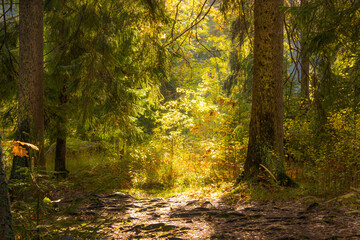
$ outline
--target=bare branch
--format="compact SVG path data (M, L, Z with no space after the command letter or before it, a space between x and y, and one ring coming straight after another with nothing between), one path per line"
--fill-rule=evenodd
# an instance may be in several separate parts
M162 46L165 47L166 47L173 43L182 36L190 30L197 25L207 16L211 9L214 4L215 4L216 0L213 1L204 15L200 18L200 17L205 6L207 2L207 0L206 0L202 6L200 13L197 16L194 20L190 25L178 35L174 38L168 43Z
M180 3L184 0L181 0L177 3L176 8L175 19L174 23L172 27L171 33L171 37L173 38L175 25L176 25L177 19L179 8Z

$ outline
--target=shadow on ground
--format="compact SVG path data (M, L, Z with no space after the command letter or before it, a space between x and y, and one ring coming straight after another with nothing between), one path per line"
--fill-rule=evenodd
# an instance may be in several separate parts
M324 203L305 204L298 202L241 203L234 205L228 205L221 199L190 199L183 195L167 198L155 198L137 199L130 195L122 193L116 193L107 195L92 195L87 198L91 200L81 205L75 211L78 218L100 218L109 220L96 232L103 235L103 239L166 239L170 240L193 239L297 239L360 239L360 223L358 215L347 213L343 210Z

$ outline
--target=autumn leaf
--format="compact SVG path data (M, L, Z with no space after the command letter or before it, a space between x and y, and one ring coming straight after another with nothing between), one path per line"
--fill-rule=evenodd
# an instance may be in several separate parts
M194 126L194 127L190 129L190 132L194 134L198 132L200 129L200 127L198 126Z
M27 157L29 157L28 152L26 149L26 148L23 147L24 145L29 147L35 150L39 150L40 149L36 146L32 144L24 142L18 141L12 141L11 144L13 148L12 150L12 154L14 154L14 156Z
M12 145L13 147L12 152L10 153L14 154L14 156L26 157L30 157L28 155L28 151L23 147L21 146L17 143L16 143Z
M232 100L230 100L228 104L232 107L234 108L236 105L236 103Z
M217 101L219 105L223 105L225 101L223 98L218 98L218 100Z

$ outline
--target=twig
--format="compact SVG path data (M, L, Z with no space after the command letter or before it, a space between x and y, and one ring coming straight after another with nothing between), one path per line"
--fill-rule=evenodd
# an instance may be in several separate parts
M179 8L180 3L184 0L181 0L177 3L176 8L175 19L174 23L172 27L171 34L172 39L174 35L174 30L177 20Z
M224 59L219 56L215 56L217 55L212 52L220 52L217 50L212 50L210 49L202 43L198 37L198 34L196 30L195 40L196 38L196 40L200 45L201 46L214 57L217 58L222 59L220 60L225 61Z
M215 4L216 0L214 0L209 7L205 14L198 20L197 20L200 16L205 5L207 1L205 1L203 5L199 14L198 15L189 27L188 27L182 32L174 38L168 43L162 46L165 47L166 47L173 43L179 38L185 34L187 32L200 23L207 15L210 11L213 5Z
M46 192L42 189L41 188L37 182L37 181L33 173L31 172L30 171L30 175L34 185L36 187L39 192L45 193Z
M278 180L276 178L271 172L271 171L264 166L265 165L260 164L258 164L262 167L270 174L277 184L279 184Z

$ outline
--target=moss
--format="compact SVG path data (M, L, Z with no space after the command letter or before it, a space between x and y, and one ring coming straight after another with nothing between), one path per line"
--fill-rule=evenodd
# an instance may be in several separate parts
M278 174L277 175L277 180L278 180L280 185L282 186L289 187L299 187L299 185L291 178L285 173L280 173Z

